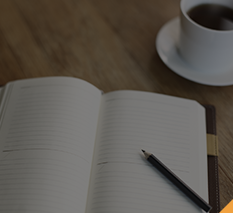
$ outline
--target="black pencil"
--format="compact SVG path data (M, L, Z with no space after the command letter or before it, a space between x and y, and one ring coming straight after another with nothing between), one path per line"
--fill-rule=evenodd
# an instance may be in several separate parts
M178 188L188 197L197 205L202 209L207 212L209 212L210 211L212 207L196 193L188 186L178 177L168 168L159 160L152 154L147 152L144 150L142 150L147 160L155 167L168 179Z

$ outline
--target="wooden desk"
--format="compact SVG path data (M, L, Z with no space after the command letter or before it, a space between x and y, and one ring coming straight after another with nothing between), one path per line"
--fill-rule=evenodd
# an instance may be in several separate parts
M45 76L74 76L86 80L106 92L114 90L128 89L149 91L193 99L203 104L212 104L216 106L217 116L217 129L219 140L219 164L221 209L227 205L233 198L233 86L221 87L207 86L194 83L179 76L166 67L160 59L155 49L154 42L159 29L169 20L179 14L179 0L128 0L122 1L114 0L18 0L1 0L0 5L0 84L4 84L10 81L18 79Z

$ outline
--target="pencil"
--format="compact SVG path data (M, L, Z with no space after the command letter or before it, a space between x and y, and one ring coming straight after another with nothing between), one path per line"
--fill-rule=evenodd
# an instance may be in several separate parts
M188 186L177 176L168 168L158 159L152 154L147 152L144 150L141 151L144 153L146 159L156 168L168 179L178 188L188 197L198 206L205 211L208 212L210 211L212 207L203 199L195 192Z

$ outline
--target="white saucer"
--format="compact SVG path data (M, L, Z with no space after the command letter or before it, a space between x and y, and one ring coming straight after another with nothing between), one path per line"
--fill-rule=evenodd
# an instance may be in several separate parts
M221 73L216 74L206 73L196 70L184 61L180 56L177 50L177 43L179 32L180 24L179 17L171 20L162 27L159 32L157 36L155 44L159 55L163 62L172 70L179 75L185 78L195 82L207 85L218 86L224 86L233 84L233 70L225 70Z

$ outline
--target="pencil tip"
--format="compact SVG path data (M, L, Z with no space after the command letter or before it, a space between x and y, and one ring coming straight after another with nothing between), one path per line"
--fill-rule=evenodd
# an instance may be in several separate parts
M141 151L144 153L145 153L145 150L142 149Z

